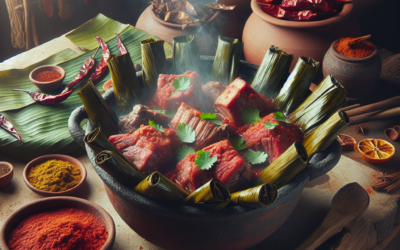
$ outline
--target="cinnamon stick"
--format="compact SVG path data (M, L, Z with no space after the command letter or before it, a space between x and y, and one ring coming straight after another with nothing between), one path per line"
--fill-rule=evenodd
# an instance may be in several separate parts
M399 115L400 115L400 107L396 107L388 110L378 111L376 111L364 114L351 117L350 116L350 121L349 125L353 125L371 121L389 118L392 117Z
M389 175L381 173L383 174L383 176L378 178L382 181L372 186L372 188L376 191L383 189L388 193L399 187L400 187L400 172L396 172L396 173Z
M361 115L362 114L380 110L384 110L400 106L400 96L396 96L396 97L391 98L383 101L368 105L367 105L347 111L347 113L349 117Z
M355 105L351 105L340 109L342 111L346 111L354 109L360 106L360 104L353 104Z
M31 39L30 41L31 36L31 32L30 17L30 7L28 1L29 0L23 0L25 19L25 28L26 46L26 50L29 50L31 47Z

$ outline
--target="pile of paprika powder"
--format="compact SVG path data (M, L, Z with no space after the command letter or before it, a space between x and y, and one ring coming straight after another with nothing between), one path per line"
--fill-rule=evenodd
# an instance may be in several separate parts
M40 72L34 76L34 78L36 81L43 82L48 82L56 80L61 78L61 74L60 74L57 72L49 70L45 70L45 71Z
M35 249L48 250L52 249L63 250L98 250L102 248L107 240L108 234L104 226L94 215L78 209L68 208L36 214L32 215L17 225L17 226L11 233L8 238L7 244L10 250L18 250Z
M335 44L334 42L334 47L338 53L344 56L355 58L362 58L370 56L374 51L375 47L371 44L365 41L362 41L355 44L351 47L349 46L349 42L351 42L356 38L346 37L348 38L343 38L339 39Z

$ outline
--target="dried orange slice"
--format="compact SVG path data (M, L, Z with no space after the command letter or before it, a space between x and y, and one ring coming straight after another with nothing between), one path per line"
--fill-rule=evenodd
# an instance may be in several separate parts
M339 134L337 137L337 139L341 145L343 150L353 150L355 145L356 145L356 140L352 137L348 135L344 134Z
M369 162L374 163L381 163L385 162L389 160L394 156L395 150L394 146L386 141L385 140L377 139L364 139L357 144L357 150L361 155L363 159Z

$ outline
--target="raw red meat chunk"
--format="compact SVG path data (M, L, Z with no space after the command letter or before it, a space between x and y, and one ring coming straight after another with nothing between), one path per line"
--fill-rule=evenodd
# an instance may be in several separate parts
M214 103L218 97L222 94L226 87L220 84L222 83L214 81L210 81L203 85L202 86L202 90L204 97L204 99L212 104L214 104Z
M173 111L177 110L181 103L184 102L198 109L202 107L201 99L202 91L201 77L195 72L188 71L181 75L173 75L161 74L158 79L156 95L155 93L154 100L156 105L159 109ZM189 88L183 91L178 91L174 92L175 88L173 85L173 80L182 77L186 77L190 78L191 84Z
M274 108L273 101L267 99L260 95L252 89L250 85L243 80L238 78L232 82L217 99L215 102L215 106L216 110L220 113L232 123L239 127L244 125L244 124L241 118L241 112L248 108L258 109L261 117L273 112Z
M165 132L161 132L150 126L142 126L132 134L126 134L114 135L109 138L110 142L138 167L138 169L146 174L161 170L174 155L178 147L179 147L183 144L176 135L175 130L168 128L164 128Z
M218 160L210 170L204 170L198 169L195 163L196 154L189 155L182 160L173 171L168 172L166 176L182 187L192 192L212 179L217 179L226 185L228 189L232 192L240 190L242 186L249 182L252 176L251 167L230 144L228 140L224 140L204 148L203 151L209 151L210 157L217 156Z
M242 134L243 138L246 139L247 146L252 149L257 151L264 150L269 156L269 160L271 164L274 161L284 152L296 141L303 142L303 134L299 127L294 122L288 123L277 121L274 117L274 112L262 118L262 120L255 125L250 127L247 131ZM265 127L265 123L269 123L270 122L280 124L271 130Z

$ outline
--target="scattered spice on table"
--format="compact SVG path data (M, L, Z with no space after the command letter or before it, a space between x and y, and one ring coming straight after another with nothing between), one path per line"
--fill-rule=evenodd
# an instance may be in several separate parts
M364 127L359 124L356 126L356 132L358 132L364 134L365 134L364 129Z
M57 73L59 72L49 70L45 70L40 72L33 77L36 81L43 82L48 82L56 80L61 78L61 74Z
M103 247L108 237L108 233L102 223L92 214L79 209L69 208L63 208L63 209L45 212L32 215L18 224L16 228L11 233L8 238L7 244L10 250L18 250L35 249L48 250L52 249L65 250L97 250Z
M362 41L357 43L351 47L349 46L349 42L353 41L355 38L348 37L346 38L342 38L334 44L334 46L337 52L342 55L349 57L356 58L364 58L371 55L374 52L375 48L373 45L365 41Z
M53 192L60 192L68 190L74 187L81 181L82 177L81 171L78 167L74 165L69 162L60 160L49 160L39 165L32 167L29 172L28 177L29 182L36 188L44 191Z
M0 177L2 177L8 174L11 170L9 166L5 164L0 164Z

